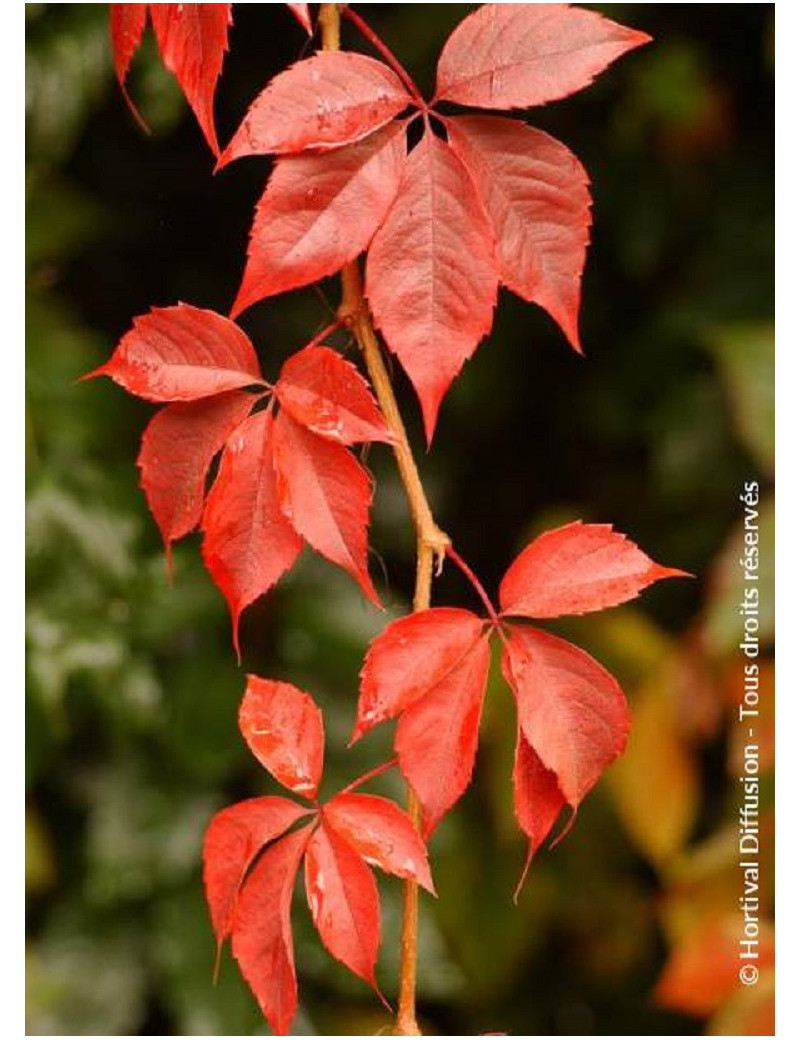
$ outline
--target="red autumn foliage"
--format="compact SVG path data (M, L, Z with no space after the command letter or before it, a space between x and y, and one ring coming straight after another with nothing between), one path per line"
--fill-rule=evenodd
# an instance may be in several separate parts
M365 253L365 306L417 391L430 443L443 397L490 328L500 286L546 309L578 352L580 291L590 227L589 179L577 158L560 142L514 118L433 111L439 101L506 112L556 101L584 88L615 59L650 38L570 4L484 4L462 21L441 49L433 101L426 103L402 66L347 4L341 9L385 60L328 49L299 61L266 84L224 151L218 147L213 108L231 23L231 4L112 4L111 27L115 71L123 90L149 14L164 64L174 73L221 168L241 156L277 156L253 222L244 273L232 310L234 317L257 302L335 274ZM230 937L234 956L275 1033L287 1034L298 1003L290 911L295 880L304 861L306 899L319 936L330 953L375 989L381 917L372 865L433 891L424 841L467 789L473 773L494 632L502 639L502 671L517 701L518 729L512 802L532 858L567 806L574 812L625 743L630 722L626 701L615 679L593 657L567 641L510 618L544 619L599 610L630 600L655 581L684 573L658 565L610 526L577 522L539 536L513 562L499 586L499 615L476 583L490 616L440 606L394 621L372 644L364 661L354 740L382 721L396 719L397 764L422 804L422 835L394 802L353 791L370 773L321 805L317 800L325 756L323 718L310 696L289 683L249 677L239 716L240 733L262 766L305 805L280 795L252 798L216 813L207 830L203 853L205 890L218 947ZM142 487L166 547L200 526L204 562L228 602L237 653L240 614L291 569L305 543L352 576L370 600L379 603L367 567L372 478L349 447L375 441L398 447L398 425L391 426L357 368L317 337L285 362L274 384L264 379L253 344L232 319L183 303L137 318L107 364L96 370L143 399L164 405L144 432L139 460ZM287 4L302 28L313 33L309 4ZM450 556L476 581L453 550Z
M609 764L624 750L630 715L617 681L585 651L540 629L509 622L508 617L546 618L595 610L630 599L656 580L684 573L656 565L632 543L606 525L572 524L547 532L526 547L509 568L500 586L501 613L484 621L467 611L436 607L390 624L372 643L364 664L354 739L386 719L399 718L395 744L401 770L421 801L427 836L470 784L477 749L480 715L489 669L488 635L496 629L503 642L502 672L515 697L520 724L514 775L514 801L518 822L530 841L531 857L546 837L564 805L575 810ZM536 599L552 580L554 594ZM553 579L553 558L558 572Z
M170 404L154 417L144 434L139 460L143 488L167 548L201 524L204 535L203 559L229 604L237 653L239 617L244 609L267 591L291 568L305 543L352 575L373 602L379 602L367 570L367 530L372 491L371 477L346 447L355 443L393 440L368 385L353 365L329 348L312 344L286 361L274 387L263 379L254 348L245 333L229 318L181 303L135 319L133 329L123 337L110 360L90 375L105 375L145 400ZM208 493L204 485L214 457L221 451L220 468Z
M560 324L572 346L579 351L578 308L590 219L587 177L579 161L559 142L519 122L488 116L440 117L447 140L436 135L428 107L405 75L375 60L358 54L320 52L275 77L254 103L222 157L223 163L245 155L270 153L281 155L256 211L242 285L234 305L234 315L265 297L314 282L367 250L367 294L376 322L413 383L419 397L429 441L433 436L442 397L491 326L499 284L544 307ZM591 12L565 4L485 4L462 22L446 42L439 62L435 100L493 109L525 108L562 98L582 88L619 56L650 38ZM408 107L419 109L391 124L400 131L422 116L423 138L408 154L404 135L371 137ZM319 186L305 197L307 183Z
M249 676L239 715L240 733L257 759L283 787L311 802L304 806L282 796L252 798L216 813L206 832L203 855L206 896L218 945L230 937L234 955L276 1035L286 1035L298 1004L290 913L295 877L305 857L305 888L312 919L329 953L377 990L375 968L380 942L380 912L378 892L370 865L399 878L412 880L434 892L424 844L408 816L388 799L353 792L359 781L321 806L315 799L323 770L324 732L321 713L309 695L290 684ZM301 829L292 829L302 818L312 817Z

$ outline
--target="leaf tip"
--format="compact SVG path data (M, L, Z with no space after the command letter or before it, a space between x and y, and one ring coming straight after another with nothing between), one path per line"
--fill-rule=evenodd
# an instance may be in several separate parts
M521 893L526 881L532 861L538 847L530 841L527 856L521 875L514 892L512 899L514 906L518 905Z
M649 44L649 43L653 42L653 36L643 31L637 30L630 30L631 36L631 49Z
M212 986L216 987L219 979L223 941L219 936L216 942L216 949L214 963L212 973Z
M234 321L255 301L250 298L249 294L245 293L245 284L244 281L230 309L229 316Z
M213 172L215 175L219 172L233 161L239 157L236 146L238 135L237 133L220 153L217 157Z
M231 612L232 630L232 640L238 664L241 668L242 658L239 635L239 629L240 611L236 610Z
M571 831L575 823L577 816L577 805L571 805L569 818L561 829L551 841L547 847L548 851L553 851L568 835Z
M109 361L92 370L78 377L77 382L80 383L103 376L108 376L109 378L113 378L109 372L111 362Z
M654 580L661 580L669 578L685 578L696 579L698 576L691 572L682 569L666 567L656 564L654 570L655 575Z

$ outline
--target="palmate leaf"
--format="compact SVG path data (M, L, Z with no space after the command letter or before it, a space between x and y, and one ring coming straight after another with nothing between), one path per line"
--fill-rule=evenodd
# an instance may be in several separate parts
M414 881L434 892L426 849L410 818L388 799L355 793L349 788L322 805L303 806L283 797L252 798L218 812L210 822L204 841L204 882L207 902L218 946L231 937L233 954L276 1035L287 1035L298 1004L291 921L291 903L296 876L305 857L306 898L319 936L331 955L376 989L375 969L380 941L380 909L378 891L370 866L375 865L391 875ZM250 675L239 715L240 733L256 757L288 790L310 800L315 797L322 771L324 737L322 715L310 696L295 686Z
M366 293L376 324L408 375L420 400L428 441L433 437L442 398L491 327L499 283L548 310L575 350L582 351L578 323L581 283L591 222L588 179L579 161L560 142L518 121L485 116L441 116L447 139L436 135L426 112L421 141L406 155L405 130L413 116L390 122L407 107L422 105L389 66L359 54L322 52L277 75L258 98L223 156L224 162L246 154L271 153L282 155L256 211L243 281L234 306L234 315L264 298L327 277L366 251ZM646 34L620 26L594 12L565 4L486 4L465 19L446 42L438 67L437 100L504 109L542 104L578 91L621 54L648 41Z
M518 709L519 731L514 770L514 807L518 822L529 840L531 857L548 834L566 805L575 810L609 764L624 750L630 723L626 701L615 679L590 655L570 643L528 625L509 625L504 614L549 617L555 598L546 598L550 556L540 546L553 545L558 569L552 597L562 596L560 613L581 613L630 599L654 581L684 573L656 565L632 543L606 525L573 524L546 533L529 545L510 566L501 585L502 616L485 621L468 611L434 607L391 623L373 642L365 658L353 740L384 720L398 718L394 742L401 770L421 801L426 837L463 794L470 782L478 741L478 731L489 666L487 626L503 628L503 674L514 693ZM587 537L595 549L604 548L593 557L586 542Z
M354 365L328 347L311 344L287 360L274 387L264 381L254 348L245 333L229 318L184 303L139 316L119 343L109 361L85 378L106 375L132 393L153 402L171 402L153 417L145 431L138 460L142 486L170 556L172 543L202 525L204 562L229 604L237 653L239 619L244 609L266 592L292 567L305 542L352 575L374 603L379 603L367 569L367 538L372 479L346 447L355 443L394 440L368 386ZM205 486L214 459L221 452L220 466L208 493ZM276 402L282 408L275 419Z

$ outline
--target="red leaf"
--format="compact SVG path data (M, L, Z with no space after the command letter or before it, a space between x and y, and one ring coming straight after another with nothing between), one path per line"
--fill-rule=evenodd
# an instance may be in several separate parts
M566 802L575 809L606 768L624 749L630 725L630 716L625 698L616 680L586 652L566 641L534 628L514 626L510 631L503 655L503 671L517 698L520 724L525 737L545 768L554 773Z
M247 688L239 709L239 727L243 737L255 757L276 780L291 791L308 799L315 798L322 773L324 753L324 730L322 713L310 696L291 684L263 679L250 674L247 678Z
M141 473L141 485L165 544L167 555L171 556L171 544L196 528L202 516L206 477L212 461L234 429L247 417L255 402L254 396L240 391L230 391L214 397L192 402L180 402L168 405L155 414L145 430L137 463Z
M308 3L287 3L288 7L300 24L310 36L312 33L312 26Z
M586 86L612 62L626 52L649 41L649 35L616 24L593 11L561 3L505 4L483 4L458 25L442 49L437 71L437 98L483 108L521 108L542 104L568 96Z
M377 885L370 869L347 841L326 825L324 820L309 842L305 863L306 893L313 920L323 943L332 956L377 990L375 968L380 940L380 917Z
M297 63L275 77L253 103L234 137L220 158L220 167L242 156L260 154L295 154L304 150L336 148L360 140L386 124L410 103L409 94L395 73L383 63L359 53L323 51Z
M686 576L686 572L657 565L623 534L614 531L610 525L588 524L577 521L544 533L527 546L511 565L502 581L499 592L501 608L505 614L537 618L557 617L567 614L582 614L616 605L636 597L643 589L663 578Z
M379 441L390 442L394 439L375 401L369 386L355 367L330 348L309 346L293 355L284 365L275 388L275 394L281 404L296 421L320 437L347 445L360 442Z
M366 249L397 193L406 151L404 129L398 123L375 134L364 141L331 153L283 157L277 162L265 192L257 206L248 248L248 257L242 283L232 310L234 316L263 298L312 283L341 269Z
M276 583L295 561L302 548L301 540L280 509L273 460L273 419L267 410L247 418L234 432L224 449L217 478L208 495L202 525L204 533L203 559L214 580L225 596L232 616L234 644L238 652L238 622L243 610Z
M313 826L308 826L283 838L265 851L243 885L236 907L233 930L232 948L243 975L254 993L265 1016L276 1035L287 1035L297 1007L297 991L290 914L294 881Z
M203 875L206 897L218 945L223 943L232 930L237 897L246 873L259 851L268 843L282 836L298 819L310 811L282 797L261 797L240 802L217 813L213 818L205 834L203 850Z
M132 59L138 49L146 25L148 4L144 3L111 3L110 8L110 22L113 56L115 72L120 86L123 90Z
M524 883L532 858L552 828L565 804L556 776L545 767L519 727L513 775L514 789L514 810L519 825L529 839L529 848L527 860L515 894L516 899Z
M389 624L370 646L361 675L357 720L351 740L356 740L375 725L395 717L418 701L442 682L464 658L480 638L484 623L471 612L453 608L434 608L406 616Z
M176 77L214 154L220 155L214 122L214 94L228 44L228 28L231 23L231 4L215 3L187 4L169 4L155 3L150 5L150 13L164 64Z
M448 133L453 147L472 174L494 229L498 267L502 282L520 296L545 308L561 327L573 347L580 352L578 321L581 279L589 236L591 198L587 189L588 178L579 161L564 145L542 132L517 121L488 116L459 117L448 122Z
M311 433L282 411L275 422L275 458L281 508L296 530L315 550L351 575L359 584L369 599L380 605L367 569L367 542L368 514L372 496L372 485L369 476L347 449Z
M427 840L439 822L465 791L471 779L477 748L480 718L490 662L488 639L480 638L456 666L429 692L404 712L397 725L395 744L401 770L419 798L423 813L423 837Z
M132 330L121 339L110 361L83 378L106 375L129 392L147 400L156 402L189 401L263 382L255 352L247 336L235 323L215 312L183 304L167 308L153 308L150 313L135 318Z
M494 262L492 230L467 170L448 145L428 131L408 158L397 197L369 250L366 275L367 293L376 323L411 379L421 403L428 440L432 438L440 403L447 389L491 325L498 278Z
M435 895L425 846L407 814L400 810L396 804L384 798L370 795L346 793L335 796L323 809L323 816L330 828L351 845L364 860L397 877L414 880Z

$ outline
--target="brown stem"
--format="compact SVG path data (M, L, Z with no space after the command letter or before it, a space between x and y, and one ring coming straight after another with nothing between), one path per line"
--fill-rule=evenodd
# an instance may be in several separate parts
M362 352L378 402L388 426L394 435L393 447L400 475L409 504L417 539L417 563L413 610L426 610L430 604L434 564L439 573L451 540L436 524L423 487L364 296L358 261L353 261L343 269L341 277L343 294L338 316L352 332ZM399 1036L421 1035L416 1018L415 996L418 937L418 885L409 879L404 885L398 1013L393 1033ZM340 47L340 19L339 4L322 3L319 17L323 49L337 51ZM409 787L408 810L415 827L420 830L421 818L420 804Z
M348 265L342 272L343 298L340 313L345 323L352 331L362 351L381 410L394 437L393 448L408 500L417 536L417 563L413 610L426 610L430 604L434 562L439 570L450 542L447 535L436 525L423 488L363 294L357 261ZM418 935L418 884L411 879L404 882L399 999L394 1035L403 1036L421 1035L416 1019L415 1000ZM410 787L408 793L408 812L415 827L420 830L421 816L419 802Z
M342 270L343 297L339 312L344 324L352 331L363 353L368 372L380 407L388 426L394 437L393 448L400 475L408 500L417 537L418 561L414 611L426 609L430 603L430 589L434 560L439 574L450 541L449 537L436 525L419 474L399 410L390 379L364 297L358 263L354 261Z

